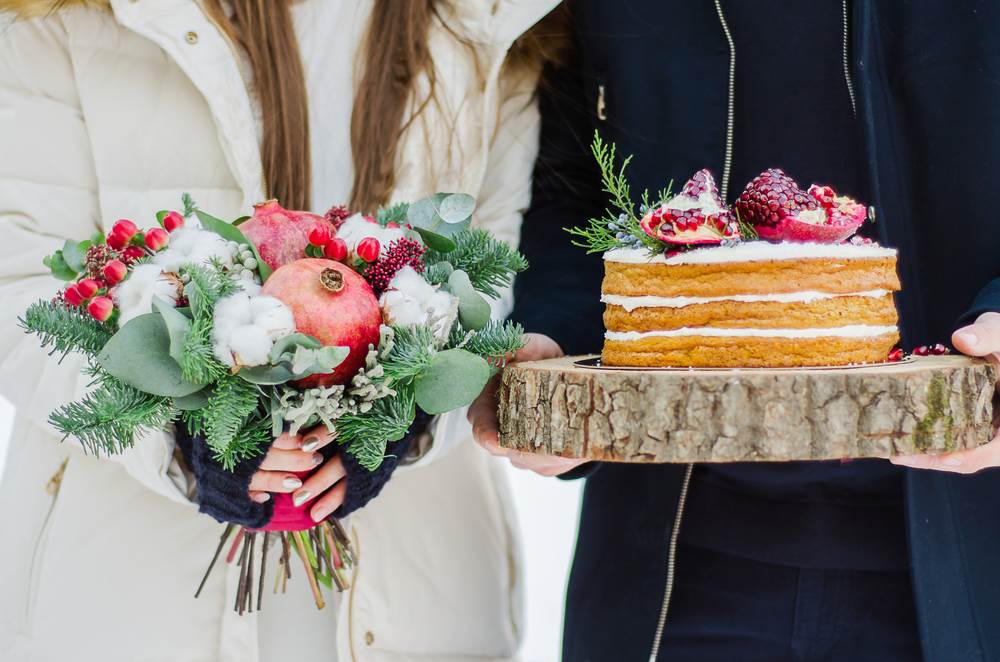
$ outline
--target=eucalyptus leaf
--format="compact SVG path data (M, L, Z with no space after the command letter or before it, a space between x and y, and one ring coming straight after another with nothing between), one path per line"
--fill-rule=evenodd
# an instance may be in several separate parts
M179 409L185 411L192 411L204 408L207 404L212 391L212 388L204 388L189 395L172 398L174 405Z
M65 281L71 281L76 279L78 274L66 262L60 249L51 255L47 256L43 259L43 264L48 267L55 278Z
M470 219L475 209L476 201L472 196L462 193L455 193L447 196L440 203L438 211L439 215L445 223L452 224L463 223Z
M67 240L62 250L62 256L68 267L78 273L83 272L85 268L86 253L92 244L89 240L80 242L73 240Z
M183 379L179 365L170 355L170 338L162 316L157 313L148 313L130 320L106 343L97 360L108 373L139 390L149 394L168 397L178 397L190 395L202 389L206 384L189 382Z
M490 367L484 359L463 349L449 349L436 354L429 368L415 379L415 396L417 405L429 414L442 414L470 404L481 392L492 375Z
M169 353L172 359L179 363L182 359L186 340L191 323L189 319L169 302L158 296L154 296L152 302L153 309L162 317L169 337Z
M244 367L237 372L237 376L251 383L262 385L276 385L285 383L299 378L291 369L287 364L283 363L279 365L265 365L250 367Z
M261 277L262 282L266 281L273 271L262 259L255 245L247 239L245 235L234 225L204 212L196 209L196 214L204 229L213 232L228 241L233 241L241 245L248 245L256 258L257 264L257 270Z
M491 313L490 305L482 295L474 288L467 273L462 270L456 270L448 277L447 290L459 299L459 320L465 329L478 331L486 326L490 319Z

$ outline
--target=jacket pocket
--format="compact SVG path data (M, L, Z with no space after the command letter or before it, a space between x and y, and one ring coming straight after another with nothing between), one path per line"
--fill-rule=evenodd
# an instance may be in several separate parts
M45 558L47 543L52 522L63 480L70 458L66 457L46 484L45 489L51 498L50 502L47 508L32 551L29 567L27 598L25 606L25 628L29 633L33 626L35 609L40 578Z

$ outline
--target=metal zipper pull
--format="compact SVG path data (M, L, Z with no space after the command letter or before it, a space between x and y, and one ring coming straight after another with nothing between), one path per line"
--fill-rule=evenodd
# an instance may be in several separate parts
M843 0L842 5L843 27L843 37L842 50L843 70L852 109L852 114L855 118L857 114L855 92L851 71L849 54L850 50L850 41L849 36L850 32L849 11L849 7L848 0Z
M598 120L605 121L607 118L606 111L605 86L602 84L598 86L598 94L596 108L596 112Z

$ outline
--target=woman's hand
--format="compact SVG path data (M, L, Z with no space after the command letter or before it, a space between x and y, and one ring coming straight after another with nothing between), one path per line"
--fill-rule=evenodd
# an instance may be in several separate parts
M265 503L270 497L270 493L293 493L293 502L297 506L319 495L309 511L313 521L322 521L342 504L346 490L345 470L338 454L316 469L323 461L323 456L316 451L332 442L334 437L325 426L321 425L298 435L283 434L274 441L259 469L250 479L250 498L259 503ZM294 473L313 471L304 481Z
M500 378L499 373L488 383L483 391L470 407L468 413L468 418L471 423L475 440L492 455L508 458L512 465L518 468L529 470L544 476L554 476L562 474L586 462L586 460L573 459L521 452L500 447L499 442L497 414L498 404L497 392ZM563 352L557 343L546 335L530 333L525 335L525 346L514 354L513 361L529 361L563 356Z
M895 464L914 468L939 470L967 474L974 473L986 468L1000 467L1000 436L995 436L992 441L974 449L933 455L929 454L898 456L889 459ZM953 334L952 341L955 347L962 353L970 356L987 358L994 363L1000 365L1000 313L990 312L981 315L974 324L961 328Z

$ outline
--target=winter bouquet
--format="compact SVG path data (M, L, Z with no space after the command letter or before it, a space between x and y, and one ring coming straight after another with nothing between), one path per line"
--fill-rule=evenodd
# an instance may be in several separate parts
M394 205L368 217L336 206L324 216L285 210L274 200L256 206L253 215L229 223L203 212L185 195L182 210L157 213L158 226L142 231L130 220L119 220L108 234L67 244L44 261L54 276L69 283L54 299L33 303L19 322L56 355L84 354L92 384L86 397L54 410L49 420L65 437L74 436L88 452L120 453L147 431L172 426L185 433L222 472L265 452L276 436L323 424L335 435L337 450L368 471L376 471L409 431L419 410L431 416L467 405L479 394L498 365L522 344L522 330L516 324L492 321L488 300L528 265L520 254L482 230L469 227L475 201L465 194L441 194L410 204ZM269 518L259 528L227 523L209 572L228 545L227 561L240 560L237 612L260 607L269 547L278 558L275 589L289 578L292 556L299 556L318 606L324 606L320 586L347 588L345 568L353 563L350 540L335 517L316 523L309 515L310 501L295 506L289 494L274 494ZM255 586L254 545L261 559Z

